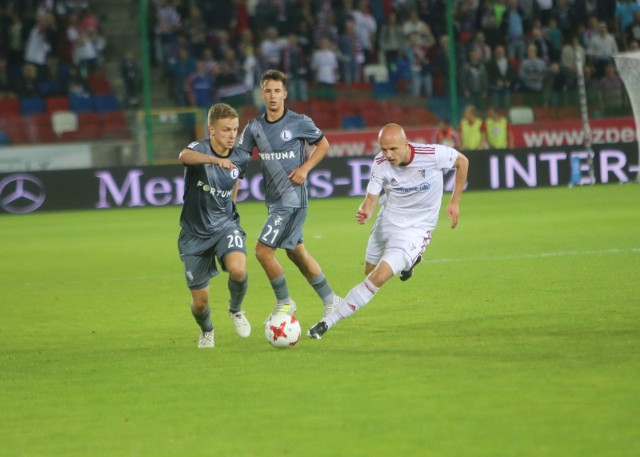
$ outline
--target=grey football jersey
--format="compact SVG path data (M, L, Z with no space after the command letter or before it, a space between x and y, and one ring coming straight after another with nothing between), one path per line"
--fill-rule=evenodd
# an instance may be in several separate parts
M275 122L269 122L264 114L249 121L242 134L236 147L251 156L254 146L258 149L264 181L265 191L265 203L268 207L277 206L298 208L307 206L307 190L305 185L294 186L287 176L306 161L305 143L315 144L323 138L323 133L309 117L285 109L284 115Z
M250 157L244 152L233 148L228 157L238 168L230 171L210 164L192 165L184 165L184 201L180 219L180 226L192 235L206 237L212 234L229 223L235 224L239 223L239 216L232 200L232 191L236 181L244 177ZM191 142L186 148L212 156L220 157L212 148L208 138L204 140Z

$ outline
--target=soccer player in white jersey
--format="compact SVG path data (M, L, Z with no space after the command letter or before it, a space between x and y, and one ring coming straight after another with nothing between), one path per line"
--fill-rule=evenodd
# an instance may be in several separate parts
M308 116L285 109L287 75L277 70L268 70L261 76L261 92L265 105L265 113L249 121L240 138L236 147L250 156L255 147L260 159L265 189L265 203L268 208L268 216L258 237L255 253L269 280L276 298L276 306L271 314L285 313L293 314L297 308L289 293L284 271L275 254L277 248L285 249L288 257L305 277L323 303L323 316L327 315L341 302L341 298L335 295L318 263L306 250L303 239L303 228L306 217L308 202L306 184L308 173L327 155L329 144L323 133ZM316 147L308 158L305 152L307 143Z
M452 168L456 170L454 189L446 210L447 218L452 220L452 229L458 225L460 198L467 179L468 159L455 149L442 145L409 143L401 125L391 123L382 128L379 133L380 152L375 157L366 196L356 214L357 223L363 224L372 217L383 189L386 201L379 211L367 245L365 271L366 279L351 289L342 302L334 311L314 325L307 333L309 337L319 339L334 325L366 305L383 285L398 272L410 270L421 257L430 241L432 231L436 228L443 195L443 172Z

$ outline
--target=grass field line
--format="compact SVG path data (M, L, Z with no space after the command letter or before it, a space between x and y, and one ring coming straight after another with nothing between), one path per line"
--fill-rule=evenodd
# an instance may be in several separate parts
M621 254L636 254L640 253L640 248L623 249L613 248L615 249L599 250L571 251L560 251L544 252L532 254L523 254L496 256L462 257L433 259L426 259L426 263L468 262L514 260L540 259L544 258L557 257L582 256L610 255Z
M604 250L564 251L556 251L526 254L520 254L501 256L487 256L426 259L422 263L441 263L497 261L539 259L557 257L582 256L612 255L623 254L640 254L640 247L627 249L616 248ZM167 274L165 275L150 275L119 277L102 277L98 282L106 283L117 282L146 281L154 281L175 278L176 274ZM24 282L18 285L15 281L7 282L0 281L0 284L10 285L13 287L40 287L52 284L61 284L57 279L52 281ZM64 284L81 284L86 281L81 280L64 280Z

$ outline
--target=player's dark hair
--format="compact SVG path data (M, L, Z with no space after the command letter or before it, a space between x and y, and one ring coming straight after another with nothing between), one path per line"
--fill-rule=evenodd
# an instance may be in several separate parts
M211 107L208 113L208 125L213 125L217 120L222 119L229 119L238 118L239 116L238 112L234 108L229 105L225 103L217 103Z
M269 81L278 81L282 82L284 88L288 87L287 86L287 75L284 73L278 70L271 69L263 73L261 77L260 86L264 87L265 83Z

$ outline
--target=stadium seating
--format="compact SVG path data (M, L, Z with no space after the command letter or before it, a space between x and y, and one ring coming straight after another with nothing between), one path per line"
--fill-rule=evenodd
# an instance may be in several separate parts
M24 116L24 126L29 136L29 142L34 143L49 143L57 141L57 137L52 128L50 115L43 113L36 113L28 116Z
M535 119L535 115L533 109L527 106L514 106L509 109L508 118L509 122L515 125L520 124L524 124L533 123Z
M57 111L51 114L51 119L52 129L59 139L64 133L71 132L77 132L78 130L79 123L77 114L71 111ZM65 137L70 140L73 136L73 135Z
M20 108L20 112L25 116L29 116L35 114L41 114L45 113L45 99L38 97L29 97L25 98L19 98Z
M98 95L94 97L95 107L95 111L102 113L109 111L119 111L120 109L119 103L117 97L111 93L107 95Z
M77 114L82 113L94 111L94 102L93 97L74 94L69 95L69 101L71 110L77 113Z
M47 113L51 114L57 111L69 111L70 107L69 103L69 99L65 96L53 96L45 98L45 107Z
M113 89L110 82L105 78L101 76L97 75L90 75L88 79L89 86L93 95L96 96L109 95L113 95Z
M20 107L20 101L15 98L0 98L0 117L4 114L10 114L12 113L17 114L21 114Z
M108 111L103 113L102 114L102 127L101 132L103 138L111 139L120 138L127 138L131 136L131 132L129 130L124 113L121 111Z
M101 123L99 115L95 112L91 111L78 114L78 122L79 126L78 131L78 139L85 140L94 140L100 138L101 132Z

